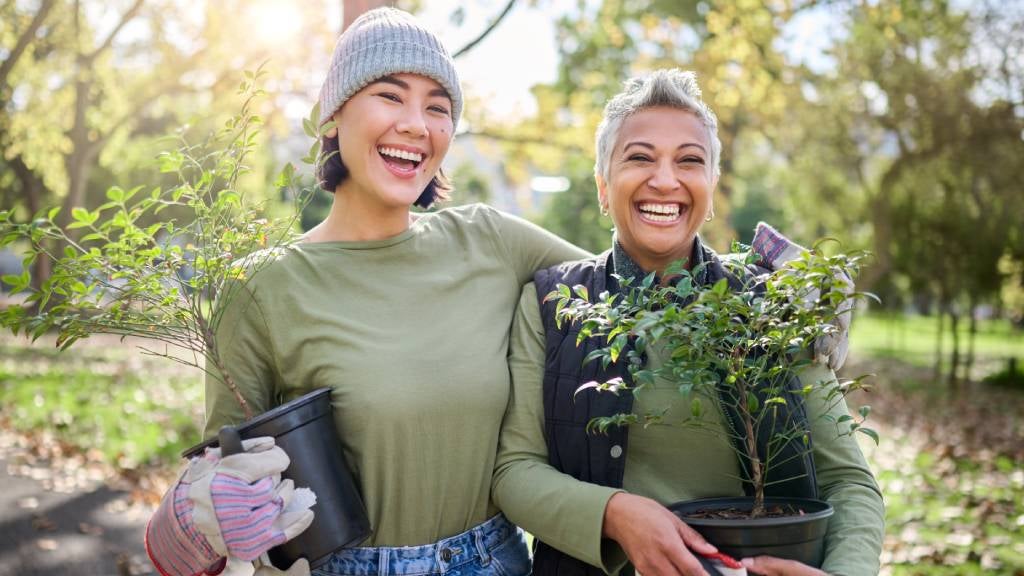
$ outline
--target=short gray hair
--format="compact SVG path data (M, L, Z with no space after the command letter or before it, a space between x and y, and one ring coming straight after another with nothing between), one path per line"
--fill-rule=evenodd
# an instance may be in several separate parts
M706 128L710 145L708 164L715 178L720 174L720 161L721 143L718 137L716 116L702 99L695 72L672 69L658 69L648 75L631 78L625 82L623 91L613 97L605 106L603 118L596 131L596 151L595 174L607 182L609 177L609 166L614 146L623 123L629 116L648 108L663 106L675 108L693 113Z

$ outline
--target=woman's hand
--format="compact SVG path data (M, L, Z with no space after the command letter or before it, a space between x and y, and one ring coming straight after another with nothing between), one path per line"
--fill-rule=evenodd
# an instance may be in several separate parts
M838 371L844 364L848 351L848 340L854 300L849 297L855 288L851 279L839 271L832 280L832 290L840 292L848 297L839 305L838 314L831 322L836 328L834 332L819 337L814 343L814 353L815 361L825 364L834 371ZM806 249L795 243L766 223L759 222L756 228L751 248L761 259L761 264L773 270L779 270L788 262L799 257ZM814 301L821 297L816 289L807 299Z
M673 576L677 575L702 576L707 574L690 549L699 553L713 554L718 550L663 506L654 500L627 493L616 493L608 502L604 514L603 534L619 543L629 558L638 573L647 576Z
M759 556L751 558L745 558L740 561L750 574L755 574L763 576L828 576L825 572L806 565L797 561L777 558L769 556Z

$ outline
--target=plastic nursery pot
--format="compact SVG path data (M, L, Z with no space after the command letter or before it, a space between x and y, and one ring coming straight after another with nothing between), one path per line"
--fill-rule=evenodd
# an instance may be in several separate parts
M295 487L308 487L314 491L317 502L312 508L315 516L311 526L292 540L269 551L268 555L276 568L287 569L297 558L306 557L314 568L324 563L333 552L345 547L356 545L368 537L371 531L367 513L353 475L345 462L335 427L328 388L321 388L266 412L236 427L239 436L244 439L271 435L290 458L291 463L281 476L294 480ZM185 451L184 457L200 455L206 447L218 446L218 438L212 438Z
M761 555L767 555L799 561L812 567L820 567L823 560L824 550L824 539L829 519L834 512L830 504L819 500L795 498L765 498L766 507L779 505L801 511L789 516L750 519L746 518L715 519L690 517L694 512L730 509L749 511L752 507L752 499L747 497L711 498L681 502L670 505L669 509L723 552L737 559Z

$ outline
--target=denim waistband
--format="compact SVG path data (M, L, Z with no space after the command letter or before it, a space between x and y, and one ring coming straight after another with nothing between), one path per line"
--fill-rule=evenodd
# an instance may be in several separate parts
M359 547L340 550L331 557L323 568L339 574L358 576L439 574L466 563L479 559L484 567L490 563L491 551L517 533L517 527L507 520L503 514L499 514L460 534L426 545L406 547Z

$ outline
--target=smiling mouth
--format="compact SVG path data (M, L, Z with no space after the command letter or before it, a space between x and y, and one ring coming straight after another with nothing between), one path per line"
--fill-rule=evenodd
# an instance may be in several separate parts
M677 203L658 203L646 202L637 205L638 210L643 218L652 222L665 223L670 223L679 220L681 212L686 208Z
M419 167L423 160L423 155L419 153L406 151L383 146L378 148L378 152L386 163L402 171L412 171Z

